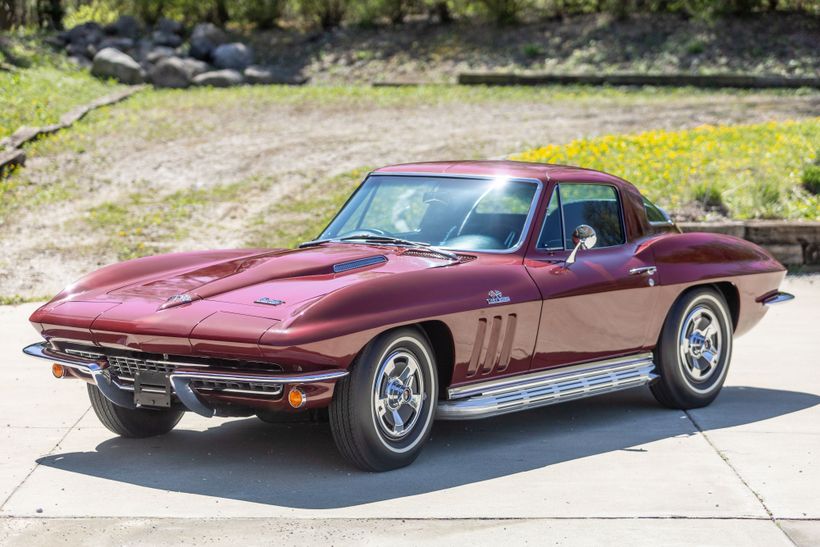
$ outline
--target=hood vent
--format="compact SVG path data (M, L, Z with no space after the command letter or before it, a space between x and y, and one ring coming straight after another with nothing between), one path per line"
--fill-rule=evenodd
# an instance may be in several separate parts
M341 273L350 270L387 262L387 258L383 255L374 256L335 264L332 268L334 273Z

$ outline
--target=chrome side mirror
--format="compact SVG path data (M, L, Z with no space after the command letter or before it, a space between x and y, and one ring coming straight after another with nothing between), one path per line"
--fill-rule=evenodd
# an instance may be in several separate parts
M572 236L572 240L575 246L566 261L567 266L576 262L576 255L579 249L587 250L593 248L597 242L597 236L595 230L590 226L582 224L575 229Z

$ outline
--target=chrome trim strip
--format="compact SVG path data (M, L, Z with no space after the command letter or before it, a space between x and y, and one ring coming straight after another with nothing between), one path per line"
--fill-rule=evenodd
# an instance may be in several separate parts
M120 389L103 371L108 366L103 360L97 361L55 352L45 342L41 342L27 346L23 350L24 354L34 357L55 362L72 369L91 376L96 386L105 397L114 404L121 407L131 409L136 408L132 395Z
M279 374L263 376L252 374L188 371L174 371L169 377L173 390L182 403L190 410L207 417L212 417L216 411L202 401L190 384L193 380L247 382L281 386L283 391L285 384L299 384L338 380L348 375L348 370L335 369L326 371L295 374ZM136 408L133 399L133 386L125 386L114 381L102 372L108 367L104 359L92 360L56 352L50 348L45 341L24 347L23 352L27 355L58 363L91 376L103 395L113 403L126 408ZM254 392L255 395L269 395L273 393ZM185 363L176 363L185 366L190 365Z
M654 275L657 270L656 266L646 266L642 267L636 267L629 270L629 275L644 275L642 274L650 275Z
M533 196L531 206L516 245L508 249L498 250L459 249L445 246L439 246L436 248L449 250L454 252L467 253L508 254L517 252L523 245L528 238L530 228L538 209L539 202L544 183L540 179L524 177L506 177L510 182L527 182L536 184L536 191ZM486 180L493 180L504 175L492 175L456 173L396 172L385 172L375 171L368 174L339 210L321 232L324 233L331 224L335 221L336 217L371 176L393 176L443 178L456 178Z
M787 302L792 300L796 297L793 294L785 292L779 291L763 299L761 302L764 305L773 305Z
M640 354L518 376L518 377L493 380L476 385L448 389L451 399L439 402L436 418L446 420L479 419L596 395L643 385L657 377L651 353Z

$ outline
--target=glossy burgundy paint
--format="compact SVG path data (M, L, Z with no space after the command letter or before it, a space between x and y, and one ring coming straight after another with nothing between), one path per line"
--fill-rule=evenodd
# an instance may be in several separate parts
M493 176L536 180L542 186L536 211L523 245L512 253L464 252L474 258L455 264L433 257L420 257L391 246L328 243L300 250L237 250L182 253L143 258L103 268L74 283L31 316L31 321L46 339L65 340L158 353L236 358L280 364L287 372L349 367L363 347L379 333L401 325L420 324L425 328L442 327L449 337L448 347L436 348L449 385L462 385L480 380L653 349L669 307L682 292L695 285L718 283L737 304L737 335L751 328L766 312L759 298L777 289L786 271L768 253L748 241L714 234L680 234L672 227L660 231L648 223L639 193L631 184L605 173L572 167L511 162L440 162L389 166L376 172ZM550 197L558 182L607 183L617 188L622 205L626 244L580 252L577 262L568 268L564 262L570 252L537 250L536 242ZM387 262L335 274L333 264L374 256L385 256ZM314 385L309 407L326 405L332 396L332 382ZM656 265L655 286L649 286L647 277L628 273L631 268ZM511 303L490 306L486 298L489 290L501 290ZM249 397L230 397L232 404L282 406L282 402L264 403ZM168 303L169 296L187 294L192 301L174 306ZM261 296L285 301L277 306L255 303ZM453 355L452 362L444 362L443 355Z

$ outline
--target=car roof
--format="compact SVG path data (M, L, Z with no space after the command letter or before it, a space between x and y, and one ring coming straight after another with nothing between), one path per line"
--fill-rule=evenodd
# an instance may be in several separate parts
M575 180L584 179L626 182L611 175L594 170L571 166L503 160L491 160L487 161L446 161L411 163L391 165L374 170L373 173L416 173L472 175L483 176L504 176L512 178L524 178L535 179L545 182L552 180Z

